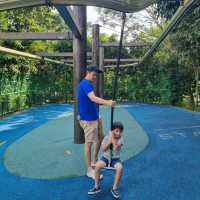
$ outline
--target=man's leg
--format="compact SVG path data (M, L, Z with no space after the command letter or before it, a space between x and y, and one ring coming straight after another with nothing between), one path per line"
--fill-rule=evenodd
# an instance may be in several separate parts
M86 144L85 142L85 156L87 167L87 169L88 171L92 169L91 164L91 149L92 143L91 142L87 142Z
M91 129L88 122L86 121L80 121L80 124L84 131L85 141L85 159L87 167L87 171L88 173L91 169L91 148L92 144L91 139Z
M96 121L92 121L86 122L86 126L84 127L85 135L85 157L88 170L87 171L87 176L91 178L95 179L95 173L93 169L92 170L91 161L91 148L92 144L96 143L98 140L98 124L97 119Z
M102 118L99 118L98 121L98 141L99 142L95 143L94 148L94 153L93 157L94 156L93 160L93 164L95 164L98 159L98 155L101 145L102 141L104 137L103 130L103 125Z

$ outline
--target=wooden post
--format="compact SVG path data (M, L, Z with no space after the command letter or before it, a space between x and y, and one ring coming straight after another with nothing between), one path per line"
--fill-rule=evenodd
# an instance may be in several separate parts
M99 82L99 94L101 98L104 98L104 73L102 73L101 75L100 73ZM100 47L99 54L99 68L100 70L104 71L104 47Z
M196 100L196 107L198 107L199 101L199 82L198 84L199 80L199 68L197 67L195 67L195 76L196 84L195 88Z
M74 73L73 71L74 76L73 83L74 103L74 143L77 144L81 144L85 142L84 140L84 136L83 131L80 126L78 119L77 97L77 90L80 80L85 76L86 66L86 62L87 58L86 54L87 50L87 16L86 7L84 6L74 6L74 16L77 23L79 27L79 29L81 33L81 39L77 38L74 36L73 44L74 62Z
M92 36L93 40L92 41L92 63L98 67L99 69L99 26L98 24L94 24L92 30ZM95 87L96 95L99 96L100 96L99 85L100 85L99 80L99 75L97 78L97 83L96 81Z

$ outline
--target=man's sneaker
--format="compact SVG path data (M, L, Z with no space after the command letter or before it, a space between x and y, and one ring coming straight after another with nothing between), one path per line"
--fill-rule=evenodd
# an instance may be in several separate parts
M115 189L115 191L112 187L111 192L112 194L114 198L115 198L119 199L120 197L120 196L119 192Z
M91 164L91 165L94 169L96 165L96 162L92 161Z
M87 172L87 177L94 179L95 179L95 171L94 170L90 170L88 171Z
M100 192L100 189L98 188L94 188L96 187L92 188L92 189L88 191L88 195L92 195L96 194Z
M87 173L87 177L92 178L94 181L95 179L95 170L89 170ZM100 180L103 179L103 174L100 174Z

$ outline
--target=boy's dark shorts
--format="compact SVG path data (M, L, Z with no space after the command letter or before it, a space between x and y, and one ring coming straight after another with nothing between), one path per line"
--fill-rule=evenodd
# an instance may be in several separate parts
M99 159L102 161L106 163L106 167L110 167L111 167L114 168L115 164L120 163L121 163L121 162L120 158L115 158L111 159L111 161L110 166L109 165L109 160L103 156Z

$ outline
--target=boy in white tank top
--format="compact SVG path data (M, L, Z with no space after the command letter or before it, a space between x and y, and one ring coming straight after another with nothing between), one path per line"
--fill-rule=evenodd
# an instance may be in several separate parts
M103 154L99 161L96 163L95 170L95 186L87 193L91 195L95 194L100 192L99 181L100 183L100 172L102 168L106 167L110 167L115 169L116 173L112 189L111 190L112 195L116 198L120 197L119 191L117 189L121 179L123 167L120 158L120 154L123 144L123 140L122 135L124 128L122 123L120 122L113 123L109 136L108 134L104 139L103 139L101 147Z

